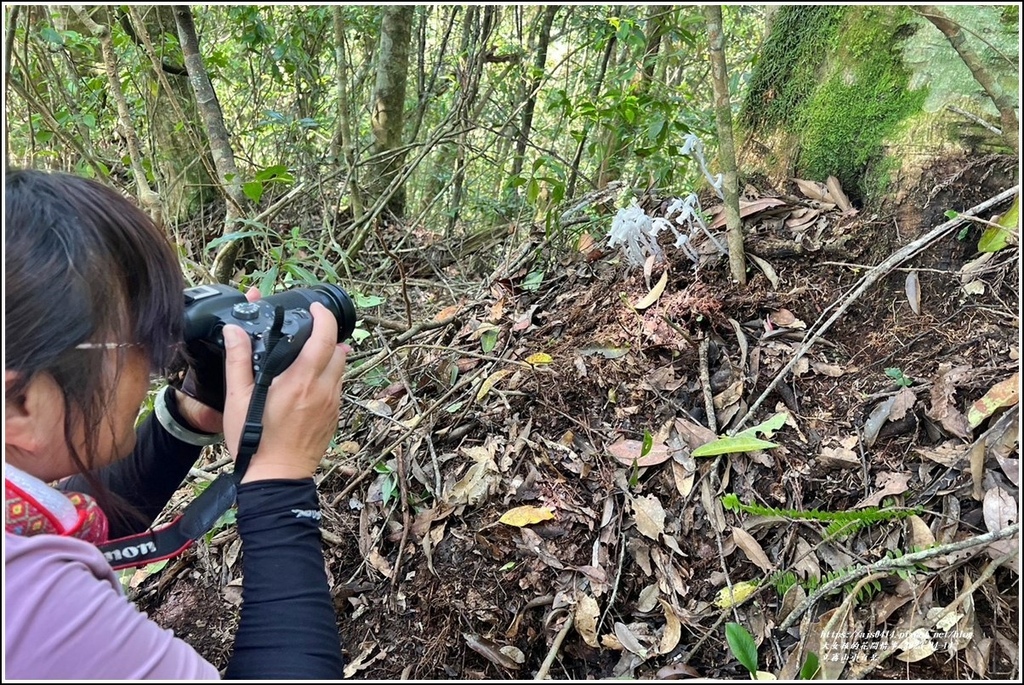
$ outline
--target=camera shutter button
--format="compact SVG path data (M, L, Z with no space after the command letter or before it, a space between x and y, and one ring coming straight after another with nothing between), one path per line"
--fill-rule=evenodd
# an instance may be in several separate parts
M234 304L232 311L232 315L237 319L245 321L251 321L259 318L260 311L259 304L248 302Z

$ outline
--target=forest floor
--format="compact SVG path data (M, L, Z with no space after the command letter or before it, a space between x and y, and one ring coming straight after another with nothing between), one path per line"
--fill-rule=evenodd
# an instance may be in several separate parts
M324 462L320 483L325 551L350 678L357 679L509 679L700 678L749 679L726 637L726 624L740 623L757 643L757 669L792 680L813 652L826 677L947 680L1019 677L1019 557L1013 556L1020 535L996 540L1018 517L1019 246L1013 245L978 262L977 242L986 225L967 220L853 297L849 293L880 262L945 222L947 210L966 211L1015 185L1016 158L951 159L934 165L900 203L873 214L844 209L808 187L747 188L747 250L762 260L744 289L730 281L727 260L704 248L698 266L672 247L647 276L615 251L560 249L538 238L477 283L462 282L452 266L438 276L412 260L387 288L387 301L362 323L371 333L352 355L338 443ZM240 599L239 540L227 526L157 572L140 570L131 581L133 600L221 668L230 652ZM718 434L771 421L755 434L777 446L703 457L691 452L716 437L709 425L709 403ZM647 308L634 309L668 270L664 290ZM802 360L787 368L802 341L819 333ZM668 199L643 199L653 217ZM427 260L433 247L425 244L408 258ZM980 214L987 219L1009 207L1008 200ZM845 303L850 304L826 330L821 325ZM542 265L546 274L539 284L527 277ZM989 409L970 411L985 396Z

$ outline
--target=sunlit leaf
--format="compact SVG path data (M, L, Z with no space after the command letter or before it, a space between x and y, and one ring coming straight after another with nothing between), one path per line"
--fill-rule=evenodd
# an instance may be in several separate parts
M745 581L737 583L733 583L731 592L728 586L722 588L718 593L715 600L715 605L722 609L727 609L741 604L750 598L758 588L758 581Z
M1010 209L996 222L999 226L991 226L986 229L979 241L978 252L995 252L1007 246L1019 231L1019 193L1015 197Z
M1001 407L1012 406L1019 401L1019 372L1015 372L1013 375L992 387L984 396L972 404L967 413L968 423L972 428L976 427L983 421Z
M512 508L500 517L499 522L510 526L521 527L547 520L551 520L555 518L553 512L549 509L545 507L537 507L529 505Z
M748 452L779 447L776 443L763 440L747 435L739 435L722 437L710 443L701 446L691 452L693 457L702 457L736 453Z
M656 302L663 293L666 287L668 279L668 269L665 269L662 273L661 277L657 283L646 296L633 305L634 309L641 310L648 308Z
M495 384L500 380L512 372L506 368L493 373L484 380L475 398L477 402L481 401L490 391Z

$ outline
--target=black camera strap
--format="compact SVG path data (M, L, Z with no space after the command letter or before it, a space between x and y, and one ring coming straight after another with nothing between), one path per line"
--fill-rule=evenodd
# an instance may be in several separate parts
M287 353L286 346L281 344L284 310L279 305L275 310L274 322L268 334L265 359L254 359L254 386L241 436L233 471L221 474L170 523L135 535L108 541L97 546L114 570L138 567L177 556L192 545L194 541L212 529L218 519L234 505L237 487L261 441L263 427L262 420L269 388L283 356Z

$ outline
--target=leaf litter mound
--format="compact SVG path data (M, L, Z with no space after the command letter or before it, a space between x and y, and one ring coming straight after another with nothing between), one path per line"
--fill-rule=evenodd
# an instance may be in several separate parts
M665 244L665 259L638 269L585 238L582 250L558 248L540 236L508 256L489 277L466 283L451 265L434 284L423 280L380 287L388 301L359 324L370 334L351 355L339 432L319 475L326 560L350 677L358 679L439 679L748 678L748 672L726 639L726 625L738 623L756 644L755 669L792 679L816 656L823 678L1009 678L1018 671L1019 576L1018 533L1019 246L1013 245L980 260L975 248L987 224L967 220L879 277L857 297L849 294L872 268L945 222L947 210L966 211L1013 187L1016 159L952 159L932 167L899 208L868 217L851 206L836 183L798 180L782 191L746 186L742 211L752 269L746 289L730 282L727 263L709 241L695 245L698 262ZM139 570L129 579L130 597L220 667L226 664L241 597L240 540L228 524L164 567ZM230 460L211 452L179 494L182 504ZM654 217L670 199L647 196L639 204ZM980 215L986 221L1010 206L1005 200ZM842 302L846 307L830 326L820 326Z

